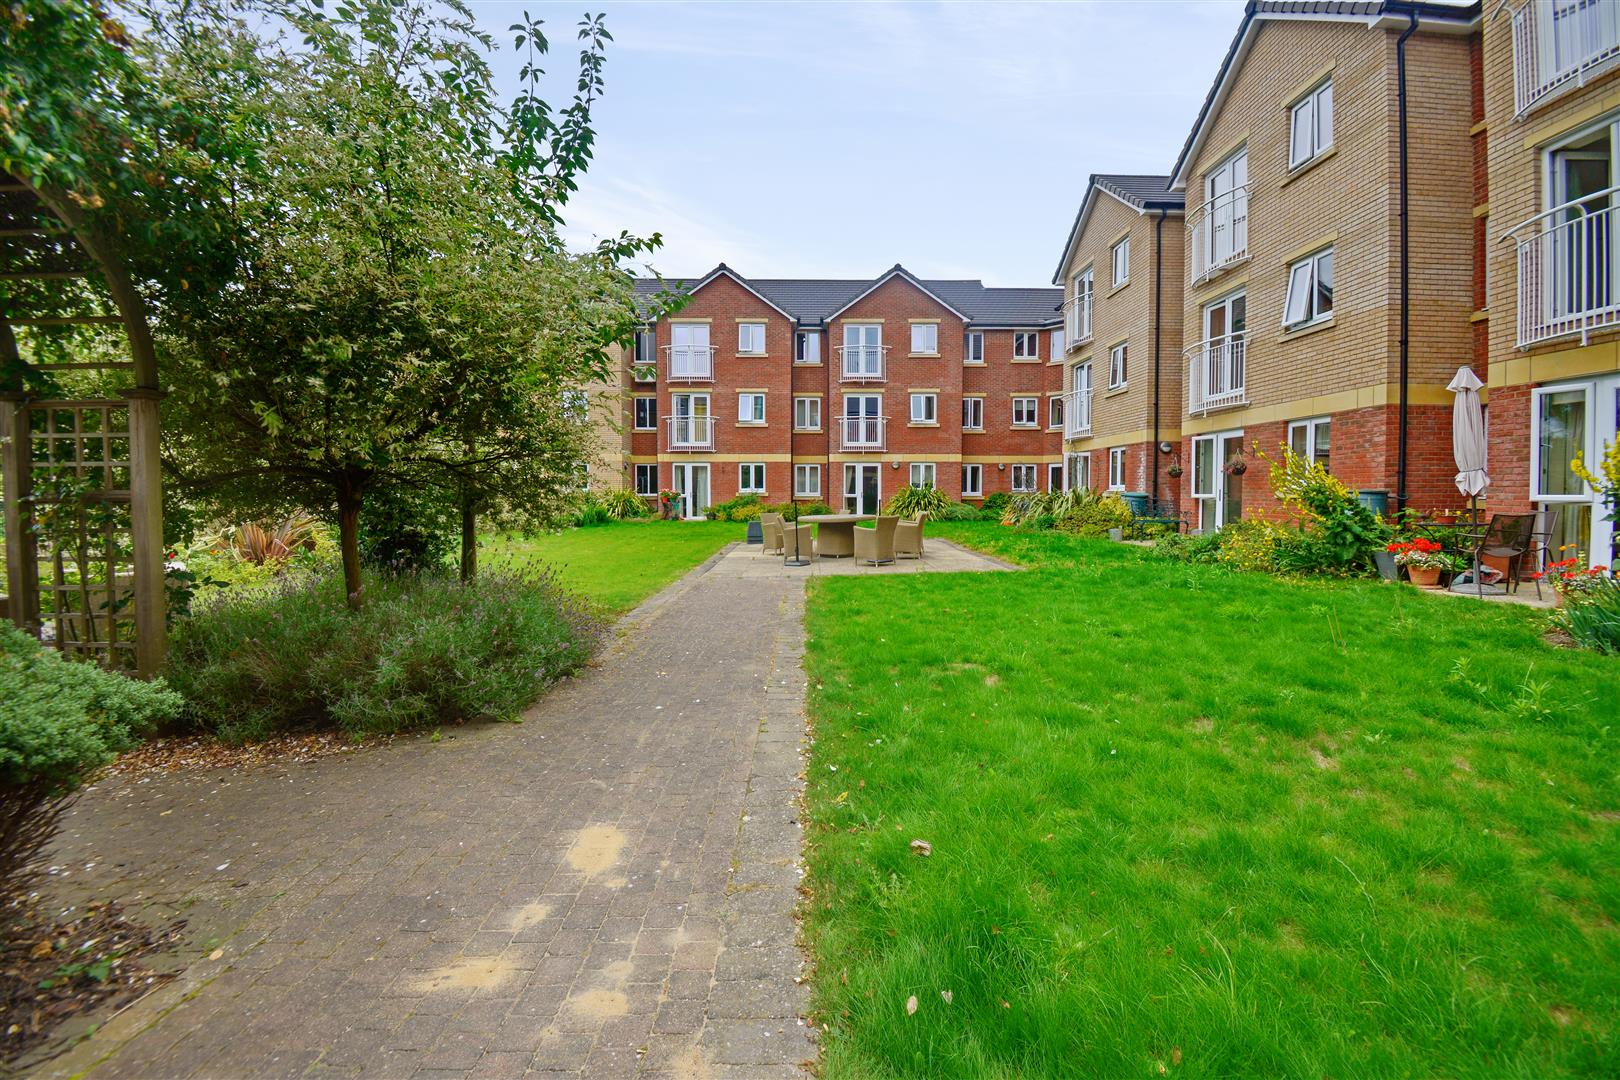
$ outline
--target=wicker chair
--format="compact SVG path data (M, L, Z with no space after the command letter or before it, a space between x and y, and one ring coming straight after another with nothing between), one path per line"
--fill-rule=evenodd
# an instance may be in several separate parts
M814 527L809 524L801 524L795 521L782 523L777 527L781 539L783 556L809 558L814 556Z
M784 547L784 525L782 515L774 513L762 513L759 518L763 536L762 554L779 555L783 553Z
M895 540L895 552L897 557L907 557L921 560L924 556L923 533L925 524L929 516L928 512L924 511L918 513L914 519L901 521L896 525Z
M892 516L879 516L873 529L854 528L854 561L865 562L875 566L895 561L895 533L900 519Z

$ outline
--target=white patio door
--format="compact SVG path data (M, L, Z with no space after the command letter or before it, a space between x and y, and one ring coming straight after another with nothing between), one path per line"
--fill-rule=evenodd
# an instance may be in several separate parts
M1208 266L1218 266L1246 250L1247 232L1247 153L1245 149L1234 155L1208 175L1206 181L1206 197L1209 201Z
M1597 495L1568 466L1577 453L1593 469L1607 446L1616 441L1620 402L1620 376L1607 376L1594 380L1537 387L1532 396L1531 496L1541 510L1557 509L1559 516L1551 543L1550 559L1578 557L1588 564L1615 565L1616 522L1606 520L1608 509Z
M710 504L710 465L706 463L675 463L673 467L673 489L684 497L682 503L684 516L688 519L701 519Z
M670 367L670 376L674 378L695 378L706 377L712 374L709 333L709 324L677 323L671 326L672 340Z
M1242 517L1242 477L1229 475L1224 470L1225 463L1243 449L1243 432L1238 430L1195 438L1193 444L1192 494L1198 505L1198 529L1210 533Z
M877 377L882 375L882 353L881 344L882 326L878 324L845 324L844 331L843 373L847 376L862 376Z
M708 394L691 394L677 393L672 396L672 406L674 411L669 439L672 446L702 447L711 445L710 399Z
M844 508L846 512L865 514L877 514L880 503L880 465L861 463L855 464L845 463L844 468Z

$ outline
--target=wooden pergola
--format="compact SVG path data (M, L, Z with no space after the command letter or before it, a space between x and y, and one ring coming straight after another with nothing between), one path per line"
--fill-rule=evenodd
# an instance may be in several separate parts
M147 305L112 240L65 193L36 188L16 177L0 172L0 488L4 502L6 615L25 631L64 652L148 678L160 669L166 648L166 605L159 447L159 380ZM100 328L123 339L115 358L98 349L64 360L19 347L19 340L73 327ZM79 397L57 393L55 376L75 371L127 372L129 385L114 396Z

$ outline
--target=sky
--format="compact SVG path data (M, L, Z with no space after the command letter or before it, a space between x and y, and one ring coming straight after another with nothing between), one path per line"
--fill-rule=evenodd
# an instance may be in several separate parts
M508 93L517 79L507 29L524 9L545 21L551 41L547 99L560 104L571 94L577 51L575 28L584 10L602 11L614 40L607 52L605 95L596 110L597 156L565 213L571 242L584 244L597 235L661 233L664 246L651 262L665 276L700 276L722 260L745 277L873 277L898 262L922 277L977 278L992 286L1048 285L1092 172L1168 173L1242 16L1242 0L1099 0L1065 3L688 3L598 0L552 3L481 1L471 4L480 24L503 44L496 67Z

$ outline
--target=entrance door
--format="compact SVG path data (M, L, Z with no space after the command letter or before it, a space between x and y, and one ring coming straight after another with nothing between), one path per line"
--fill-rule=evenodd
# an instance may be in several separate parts
M706 463L675 463L673 467L673 488L682 497L683 515L690 520L702 519L710 503L710 466Z
M865 514L877 514L880 502L880 465L867 463L852 464L846 463L844 467L844 505L846 512Z
M1578 452L1588 467L1595 469L1607 447L1616 440L1620 405L1620 376L1608 376L1590 381L1549 385L1533 390L1532 495L1540 510L1557 510L1559 516L1550 546L1549 559L1577 557L1587 564L1615 565L1616 522L1605 520L1609 511L1602 501L1568 466Z
M1239 430L1195 438L1193 445L1193 496L1199 507L1199 529L1206 532L1218 530L1226 524L1242 518L1242 476L1225 473L1224 465L1243 449L1243 432Z

